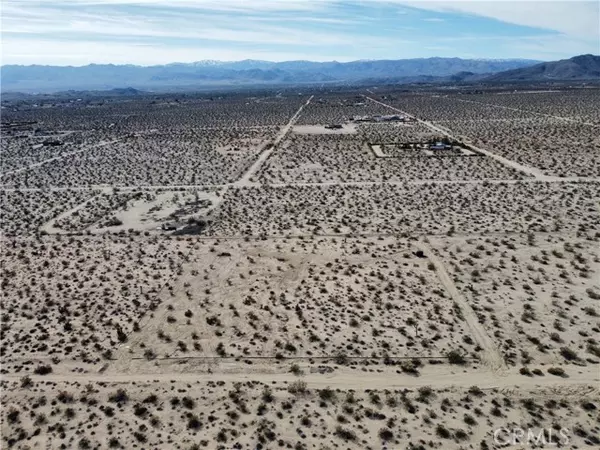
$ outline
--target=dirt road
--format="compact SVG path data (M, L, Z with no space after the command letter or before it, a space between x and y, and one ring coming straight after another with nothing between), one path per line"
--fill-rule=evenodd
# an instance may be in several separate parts
M297 111L290 120L282 129L278 134L270 146L265 149L258 158L242 176L239 180L232 184L235 186L242 186L255 185L251 181L252 177L258 172L263 164L269 157L276 148L279 143L285 138L300 115L304 107L308 105L314 96L311 96Z
M31 375L32 381L43 382L78 382L84 384L91 382L120 383L161 383L174 381L203 384L212 381L238 382L255 381L268 383L287 384L300 380L306 382L308 388L332 388L361 390L372 389L415 389L422 386L430 386L435 389L454 388L467 388L474 386L484 389L516 390L521 391L543 388L556 388L566 393L583 392L590 396L600 396L600 375L596 367L564 366L569 377L561 378L550 375L530 377L519 374L517 369L511 368L500 374L492 372L486 367L471 369L451 365L424 367L420 377L396 373L390 369L378 373L361 371L343 367L330 374L310 373L300 376L289 373L267 373L260 371L253 372L244 364L239 362L239 372L231 373L207 372L197 373L104 373ZM22 377L17 375L4 375L3 379L9 381L18 381Z
M85 147L71 152L61 153L60 155L40 161L31 165L10 171L0 174L0 179L4 176L18 173L29 170L33 168L41 166L51 162L55 161L80 153L87 151L93 148L96 148L112 144L120 141L122 139L116 139L111 141L101 142L97 144Z
M491 370L495 372L506 369L506 365L498 349L483 327L470 305L458 290L450 275L448 273L443 263L428 244L423 242L419 244L424 250L427 257L434 265L439 279L453 300L460 308L473 337L476 341L483 349L483 361Z
M547 117L570 122L576 123L587 126L598 127L599 125L593 123L585 122L567 117L551 115L534 111L527 110L489 103L472 100L458 99L454 99L465 103L469 103L480 104L486 106L520 112L524 112L530 114Z

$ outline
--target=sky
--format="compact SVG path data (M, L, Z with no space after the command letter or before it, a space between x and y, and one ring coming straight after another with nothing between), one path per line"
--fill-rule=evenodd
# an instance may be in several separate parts
M338 61L432 57L491 58L495 59L522 58L550 61L587 53L600 54L600 1L487 1L305 0L1 0L2 64L84 65L94 63L150 65L207 60L232 61L250 59L277 61L291 60Z

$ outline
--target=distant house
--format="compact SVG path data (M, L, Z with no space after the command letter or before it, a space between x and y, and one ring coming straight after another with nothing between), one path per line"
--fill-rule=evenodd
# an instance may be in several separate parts
M363 116L355 116L351 119L356 122L403 122L407 119L401 115L395 114L393 115L385 115Z
M429 149L432 150L447 150L452 149L452 146L448 144L446 144L442 142L437 142L434 144L430 145Z
M60 146L64 144L60 141L56 139L52 139L50 138L43 141L43 146Z
M387 115L381 116L381 120L384 121L403 121L405 120L404 116L399 115L395 114L396 115Z

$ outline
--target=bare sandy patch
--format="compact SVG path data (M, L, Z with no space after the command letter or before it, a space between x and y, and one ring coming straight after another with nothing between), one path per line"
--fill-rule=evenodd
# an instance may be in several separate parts
M340 124L343 128L328 128L324 125L296 125L292 128L292 132L296 134L324 135L331 134L353 134L357 133L357 125L350 123L351 124L346 123Z

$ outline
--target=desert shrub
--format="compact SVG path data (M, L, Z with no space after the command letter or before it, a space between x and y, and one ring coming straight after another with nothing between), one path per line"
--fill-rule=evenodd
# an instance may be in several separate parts
M338 426L335 431L335 435L346 441L354 441L358 438L357 437L354 431Z
M345 354L339 353L334 358L335 363L339 365L346 365L348 362L348 358Z
M138 416L139 417L143 417L148 414L148 409L144 406L138 404L134 406L134 415Z
M145 443L147 440L147 438L145 434L138 431L137 431L133 433L133 434L136 440L141 443Z
M142 400L142 403L149 403L156 404L158 400L158 397L154 394L150 394L149 396Z
M265 403L269 403L273 402L274 398L275 398L271 389L267 387L266 386L262 393L261 397L262 399Z
M320 399L324 401L331 401L335 400L336 396L336 395L335 391L328 387L327 388L321 389L319 390L318 394Z
M118 403L116 404L121 405L127 403L129 399L128 395L124 389L120 388L116 392L109 396L108 400L113 403Z
M393 433L390 429L386 428L381 428L383 429L380 429L378 434L381 440L385 442L387 442L393 439L394 438L394 434Z
M155 416L151 416L149 421L152 427L158 428L161 424L161 422L159 418Z
M10 407L7 412L7 421L12 424L18 422L19 420L20 411L14 407Z
M587 351L595 356L600 358L600 346L590 343L587 347Z
M468 433L465 431L461 429L457 430L456 430L454 434L455 439L460 441L462 440L466 440L468 437Z
M285 350L289 352L294 353L298 350L297 349L292 343L288 342L287 342L284 347Z
M217 354L221 357L226 357L227 355L224 346L222 342L219 342L216 348L216 350Z
M225 442L227 441L227 437L226 430L222 429L218 432L218 433L216 437L217 442Z
M490 413L495 417L502 417L502 411L497 404L491 408Z
M560 337L559 333L555 332L552 332L550 335L550 339L555 342L560 343L562 342L562 338Z
M485 395L484 391L480 388L477 386L472 386L468 389L468 393L476 397L481 397Z
M290 367L290 371L294 374L298 376L303 374L303 373L299 365L295 363Z
M289 385L288 389L288 393L289 392L295 395L302 394L303 394L307 392L307 385L305 381L301 380L297 380Z
M312 421L311 421L310 417L306 416L303 416L301 419L301 424L306 427L310 427L312 425Z
M519 371L520 374L527 376L532 376L532 373L528 367L521 367Z
M193 430L199 430L202 426L202 424L196 415L190 415L188 419L187 428Z
M462 365L466 364L466 360L464 357L460 352L456 350L453 350L448 352L446 356L447 356L448 360L451 364Z
M66 391L60 391L57 396L57 398L61 403L65 404L69 403L73 403L74 399L73 395L70 393Z
M38 375L46 375L52 373L52 367L49 365L40 365L35 368L34 373Z
M588 401L584 401L581 405L582 408L587 411L593 411L597 409L597 406L593 403Z
M557 367L552 367L547 370L550 374L561 377L565 377L567 376L565 371L563 368Z
M592 288L588 288L587 290L586 288L586 292L590 298L596 300L600 300L600 293L595 292Z
M411 360L405 360L401 362L400 367L403 372L415 375L419 374L418 366Z
M469 425L472 426L476 425L477 423L477 422L474 417L468 414L465 414L464 417L464 422Z
M417 401L418 401L426 403L428 402L429 398L433 396L433 389L429 386L423 386L418 389L419 397L418 395Z
M577 360L578 356L576 352L571 349L567 347L561 347L560 352L560 353L566 360L570 361Z
M436 427L436 435L441 438L446 439L450 439L451 437L451 433L444 425L440 424L439 423Z
M196 405L195 400L190 397L187 396L182 398L181 402L184 407L188 409L193 409L195 406Z

